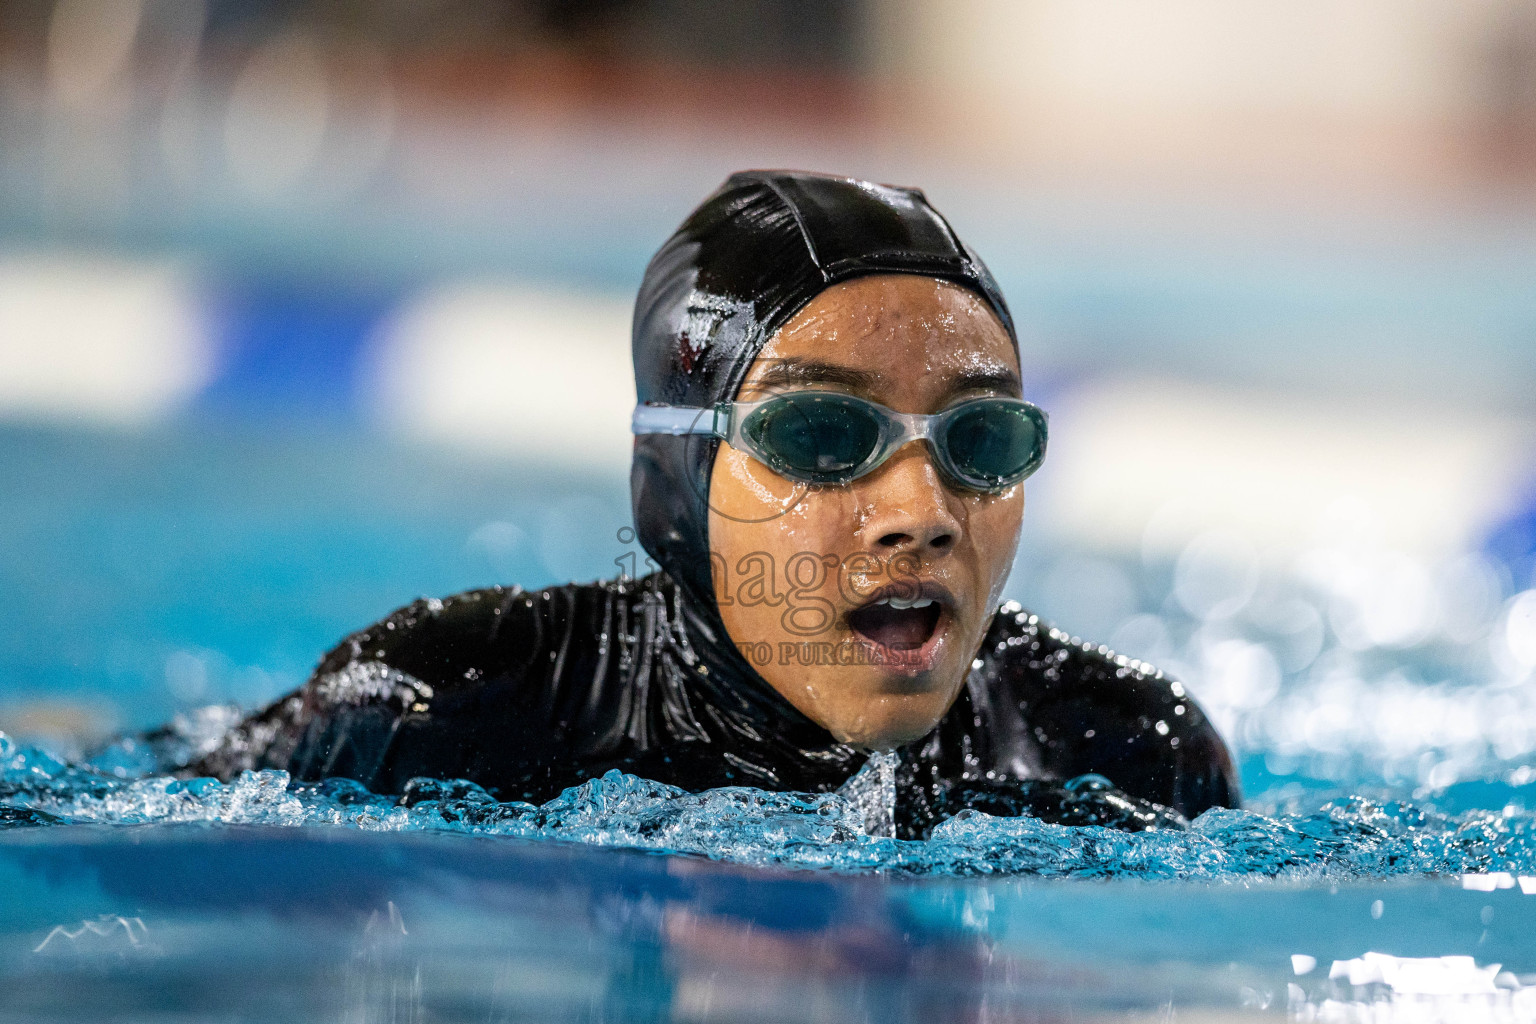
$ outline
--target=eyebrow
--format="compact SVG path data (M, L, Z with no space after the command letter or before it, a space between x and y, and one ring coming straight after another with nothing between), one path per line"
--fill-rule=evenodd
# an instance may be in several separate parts
M882 376L878 373L806 358L790 357L776 360L751 385L757 388L768 389L815 385L833 385L867 393L874 391ZM1004 365L962 370L951 379L947 391L952 394L989 390L1016 396L1021 394L1021 382L1017 373Z
M1022 393L1022 383L1018 374L1010 368L1002 367L991 367L984 369L971 369L963 371L956 376L951 383L950 392L955 393L978 390L992 390L1019 397Z
M872 391L879 381L879 375L872 372L809 359L791 357L776 360L753 384L760 388L778 388L822 384L840 385L855 390Z

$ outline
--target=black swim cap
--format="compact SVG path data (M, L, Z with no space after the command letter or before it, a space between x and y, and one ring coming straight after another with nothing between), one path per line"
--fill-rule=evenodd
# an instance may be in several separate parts
M919 190L796 171L751 171L734 174L690 215L650 261L636 301L631 342L638 401L704 408L734 398L756 356L776 331L827 286L861 275L898 272L945 278L971 289L984 298L1016 341L1012 319L992 275ZM652 434L635 437L631 482L633 514L638 536L647 551L706 615L715 610L708 538L708 486L718 442L712 438Z

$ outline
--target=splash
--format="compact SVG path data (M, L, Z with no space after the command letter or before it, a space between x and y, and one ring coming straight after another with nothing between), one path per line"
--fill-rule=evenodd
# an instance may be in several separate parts
M896 796L895 772L900 757L893 751L878 751L871 754L864 766L839 789L839 794L854 805L862 820L864 832L869 836L895 838Z
M211 823L459 833L571 842L701 856L740 863L921 876L1014 875L1151 879L1360 878L1497 872L1536 876L1536 815L1514 809L1446 814L1411 803L1344 797L1292 814L1220 809L1201 814L1187 831L1155 830L1132 834L1099 827L1072 827L966 811L939 825L926 842L891 839L889 800L895 796L890 765L876 756L842 791L824 794L780 793L739 786L695 793L614 771L570 789L544 805L500 801L469 781L413 780L399 797L374 794L349 779L298 784L282 771L246 772L230 783L153 774L124 778L98 765L65 762L38 750L18 747L0 734L0 828L94 824Z

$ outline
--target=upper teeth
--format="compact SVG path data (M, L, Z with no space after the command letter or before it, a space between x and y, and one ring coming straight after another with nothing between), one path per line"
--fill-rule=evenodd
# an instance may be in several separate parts
M928 607L934 603L933 599L927 598L904 599L897 597L887 597L875 603L888 605L897 610L902 610Z

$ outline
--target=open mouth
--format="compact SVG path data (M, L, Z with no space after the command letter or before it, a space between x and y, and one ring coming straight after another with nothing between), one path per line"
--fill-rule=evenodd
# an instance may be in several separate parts
M910 601L890 596L849 612L847 618L848 624L856 634L873 643L895 650L915 651L923 646L935 633L943 613L943 605L931 598L917 598Z

